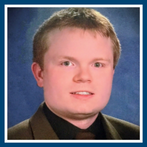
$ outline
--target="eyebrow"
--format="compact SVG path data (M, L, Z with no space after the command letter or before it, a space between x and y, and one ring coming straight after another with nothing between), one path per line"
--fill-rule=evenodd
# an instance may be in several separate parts
M61 56L57 59L66 59L71 60L77 62L77 59L73 58L75 57L65 56Z
M78 60L73 57L69 56L61 56L57 59L66 59L76 62L78 62ZM98 61L102 61L109 62L110 64L111 60L110 59L100 58L95 58L91 60L91 62Z
M110 59L100 58L94 58L92 61L92 62L97 61L102 61L109 62L110 64L111 60Z

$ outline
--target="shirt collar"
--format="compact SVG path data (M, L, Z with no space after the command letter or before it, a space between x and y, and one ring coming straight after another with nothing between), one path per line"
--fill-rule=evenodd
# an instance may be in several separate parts
M50 110L46 105L45 102L43 108L43 109L46 116L48 120L55 132L59 138L60 139L74 139L76 135L79 131L81 131L83 130L77 127L65 120L61 118L56 115L51 111ZM101 121L101 115L98 115L98 116L94 123L88 128L85 130L89 131L95 135L97 139L105 139L105 135L103 127Z

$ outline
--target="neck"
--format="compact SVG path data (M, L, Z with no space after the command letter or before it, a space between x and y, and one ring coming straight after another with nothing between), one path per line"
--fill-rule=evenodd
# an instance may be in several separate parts
M93 123L96 119L98 115L98 113L91 115L83 115L77 116L77 114L75 114L75 116L72 114L68 115L70 114L66 114L64 115L60 113L56 113L56 111L55 111L48 106L47 106L52 112L61 118L67 121L77 127L81 129L86 129L93 124Z
M96 119L98 115L97 113L96 115L83 119L70 119L62 118L64 119L72 124L77 127L81 129L86 129L91 126Z

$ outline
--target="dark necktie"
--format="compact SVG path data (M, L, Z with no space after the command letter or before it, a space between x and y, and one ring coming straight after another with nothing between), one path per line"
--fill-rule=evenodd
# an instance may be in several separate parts
M75 138L77 140L94 140L95 139L95 135L88 131L84 131L86 130L78 132Z

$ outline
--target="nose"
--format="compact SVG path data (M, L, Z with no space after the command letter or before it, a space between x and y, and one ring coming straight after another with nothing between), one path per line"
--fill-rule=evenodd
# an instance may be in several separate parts
M91 74L89 70L89 69L84 68L80 67L81 68L77 69L77 73L74 75L73 80L74 82L79 83L86 83L86 82L90 83L92 80Z

